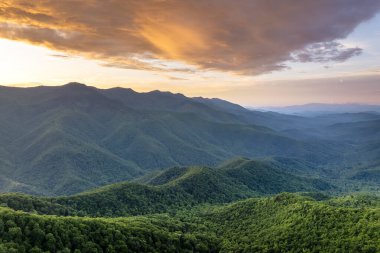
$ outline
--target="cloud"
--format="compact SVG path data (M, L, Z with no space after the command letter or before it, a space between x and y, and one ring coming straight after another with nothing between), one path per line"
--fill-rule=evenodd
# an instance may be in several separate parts
M345 48L335 41L346 37L360 23L372 17L380 8L380 0L305 0L301 1L293 0L195 0L191 1L173 0L73 0L61 1L51 0L37 1L15 0L3 0L0 4L0 37L42 45L72 55L79 54L92 59L102 60L109 66L148 70L168 70L187 71L173 66L166 68L161 65L166 62L188 64L190 69L232 71L237 73L254 75L278 70L287 69L285 61L317 62L344 61L362 51L358 48Z
M70 56L62 54L50 54L50 56L58 58L70 58Z
M165 75L165 77L171 80L178 81L185 81L189 80L189 79L178 77L173 76Z
M342 62L354 56L358 55L362 53L362 49L357 47L355 48L346 48L341 44L332 40L331 42L327 42L317 43L310 45L303 49L292 53L292 60L299 62L315 62L324 63L333 61L334 62Z

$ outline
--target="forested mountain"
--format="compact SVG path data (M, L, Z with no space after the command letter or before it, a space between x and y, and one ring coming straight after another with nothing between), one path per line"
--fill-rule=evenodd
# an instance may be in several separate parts
M313 198L292 194L281 194L268 198L254 198L224 206L206 206L196 209L183 211L174 215L165 214L124 218L85 218L48 216L23 213L0 207L0 252L376 252L380 251L379 222L380 218L379 199L368 197L355 197L332 199L317 201Z
M0 194L0 253L7 252L204 252L379 252L379 225L380 201L378 195L380 179L380 115L372 112L305 114L301 116L253 111L221 99L189 98L179 94L156 91L140 93L124 88L98 89L77 83L72 83L62 86L52 87L18 88L0 87L0 191L5 193Z
M35 197L13 193L0 195L0 202L14 209L43 214L95 216L124 216L170 212L207 203L224 203L249 197L288 192L334 192L337 187L319 178L311 176L306 177L306 171L302 177L288 165L277 166L276 161L254 161L246 159L236 159L218 168L196 167L174 167L155 174L150 177L145 177L137 183L125 182L106 186L98 189L72 196L51 198L41 197Z
M76 193L99 186L140 177L154 170L177 166L215 166L225 160L238 156L251 158L277 156L297 158L317 166L347 161L350 153L364 150L374 138L378 138L378 121L380 116L375 114L355 114L339 116L327 116L311 118L253 111L219 99L189 98L182 95L156 91L144 93L122 88L98 89L77 83L71 83L63 86L51 87L19 88L0 87L0 180L0 191L14 191L47 195L59 195ZM371 155L364 163L376 164L378 158ZM346 139L354 134L360 142L352 144Z

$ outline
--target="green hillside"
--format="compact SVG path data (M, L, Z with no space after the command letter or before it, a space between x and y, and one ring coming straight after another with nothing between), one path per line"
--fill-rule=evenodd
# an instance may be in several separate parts
M343 207L343 204L333 206L323 202L317 202L309 198L286 194L282 194L271 198L261 199L252 199L235 203L229 206L219 208L205 216L217 227L218 237L222 238L221 248L226 252L378 252L380 248L380 211L378 207L374 208L370 205L358 207Z
M112 253L135 252L218 252L218 243L215 237L203 232L201 227L179 221L168 216L124 218L120 219L60 217L35 215L12 211L11 209L0 208L0 252L5 253L32 252L30 253L49 252L73 252L77 253L82 252L108 252Z
M238 159L225 164L219 168L195 167L174 167L161 172L150 178L146 178L144 183L132 183L128 182L111 185L87 192L72 196L55 198L37 197L19 194L0 194L0 202L17 210L32 211L42 214L101 216L124 216L168 212L173 212L204 203L224 203L253 196L272 194L283 192L299 192L303 191L312 192L319 191L330 192L336 190L336 187L321 179L297 176L279 169L270 162L266 161L254 161L246 159Z
M173 216L165 214L122 218L88 218L47 216L18 212L5 208L0 208L0 252L378 252L380 248L380 220L379 199L354 196L323 201L317 201L312 198L293 194L281 194L267 198L255 198L237 202L226 206L206 206L192 210L188 209Z

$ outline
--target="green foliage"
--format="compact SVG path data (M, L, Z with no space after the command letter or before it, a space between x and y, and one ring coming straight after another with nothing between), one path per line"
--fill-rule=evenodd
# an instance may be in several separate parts
M221 252L380 252L380 208L373 209L364 205L359 208L332 206L322 202L318 202L306 197L288 194L282 194L274 197L261 199L252 199L240 202L224 207L218 208L205 216L210 222L210 226L215 226L218 237L222 238Z
M364 208L369 207L380 208L380 195L370 195L362 193L359 194L351 195L350 195L337 198L334 198L327 201L327 203L333 206L349 207L358 208Z
M181 211L174 215L162 214L124 218L91 218L47 216L23 213L0 207L0 252L380 252L380 213L378 197L364 196L350 196L319 201L307 196L285 193L273 197L254 198L236 202L228 205L215 206L209 205Z
M125 216L169 212L173 213L180 209L185 209L203 203L223 203L254 196L279 193L285 191L289 192L310 191L323 191L335 189L331 185L319 179L308 178L297 176L284 172L285 168L280 169L271 162L265 161L253 161L242 158L240 162L234 161L225 164L219 168L193 167L175 167L156 174L151 178L145 180L145 184L131 183L127 182L111 185L73 196L52 198L42 197L36 197L19 194L0 194L0 203L14 209L45 214L91 216Z
M111 219L67 218L48 216L41 216L26 214L0 208L0 224L5 224L3 230L0 230L0 252L214 252L218 251L218 246L216 238L213 234L206 234L201 231L194 231L194 226L173 219L167 216L126 218L122 219Z

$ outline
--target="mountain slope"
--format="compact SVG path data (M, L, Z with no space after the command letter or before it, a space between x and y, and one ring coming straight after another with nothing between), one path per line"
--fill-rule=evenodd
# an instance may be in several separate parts
M269 113L253 112L223 100L190 99L182 95L156 91L147 93L140 93L120 88L103 90L76 83L71 83L63 86L52 87L18 88L0 87L0 122L4 123L0 132L0 170L3 174L3 182L0 186L0 191L18 191L46 195L62 195L76 193L103 185L133 179L143 175L154 169L164 168L172 166L188 166L192 165L211 166L236 156L245 156L250 158L270 156L280 156L295 157L315 163L323 163L339 156L339 151L330 145L320 142L299 140L269 128L268 125L279 126L299 122L303 118L292 116L283 116ZM8 182L14 182L24 187L15 187Z
M94 190L71 196L54 198L33 197L19 194L6 194L0 195L0 203L4 203L8 206L18 210L33 211L43 214L61 214L100 216L124 216L168 212L172 212L200 204L209 203L223 203L258 195L274 194L282 192L319 191L331 191L336 190L334 186L318 178L297 176L285 171L282 171L272 163L265 161L252 161L245 159L240 159L227 164L220 168L194 167L174 167L161 172L150 178L145 178L144 184L127 182L110 185Z
M222 238L221 248L226 252L334 252L376 252L380 250L380 238L378 232L380 228L380 209L365 204L360 207L345 207L337 201L335 206L296 195L282 194L277 196L265 199L251 199L235 203L229 206L219 208L205 216L212 221L210 225L217 228L218 236Z

